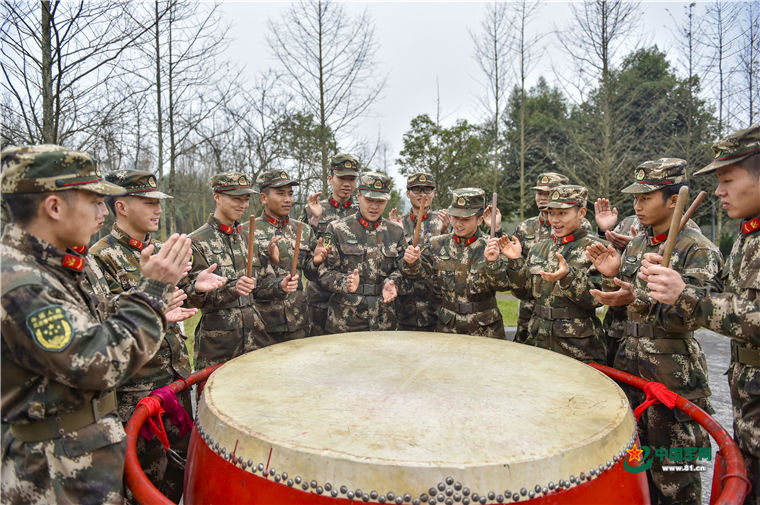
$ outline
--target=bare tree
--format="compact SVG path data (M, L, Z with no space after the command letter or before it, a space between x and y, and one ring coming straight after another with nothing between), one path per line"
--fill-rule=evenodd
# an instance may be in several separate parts
M129 49L139 42L150 27L137 27L126 13L132 4L124 0L108 2L63 2L59 0L38 2L10 1L2 3L3 22L0 38L4 90L13 100L3 102L4 114L16 119L3 127L3 141L31 143L45 142L72 145L80 148L90 145L102 126L116 120L125 101L134 92L118 84L126 73L123 65Z
M480 27L480 33L469 32L475 46L475 57L486 78L487 95L482 101L489 112L493 133L493 166L492 191L496 191L498 186L499 170L499 153L500 141L499 132L500 118L504 107L505 93L508 87L508 75L512 28L508 14L508 6L504 3L494 2L485 6L485 11Z
M746 115L746 123L739 118L736 118L747 127L756 123L757 108L760 97L760 48L760 9L754 2L746 2L743 7L743 14L741 24L741 33L738 70L744 85L741 93L743 97L740 104L739 110Z
M270 47L284 68L288 83L295 95L301 99L306 110L319 119L323 192L327 190L326 183L328 164L328 145L330 134L340 135L355 120L364 115L379 96L386 82L385 77L378 77L375 57L377 45L374 39L374 28L366 12L355 18L351 18L345 13L343 5L326 0L297 0L279 22L270 20L267 40Z

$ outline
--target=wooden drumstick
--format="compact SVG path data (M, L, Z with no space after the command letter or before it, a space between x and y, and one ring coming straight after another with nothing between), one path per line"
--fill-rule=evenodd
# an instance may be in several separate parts
M662 266L669 267L672 254L675 247L676 240L679 233L679 229L689 191L687 186L683 186L679 191L675 209L672 217L668 236L665 245L663 255Z
M690 206L686 211L683 216L680 223L679 229L679 233L683 230L688 222L692 217L701 203L703 202L707 195L706 191L701 191L694 200Z
M297 228L297 233L294 252L293 255L290 274L292 277L296 275L300 248L301 238L302 229L303 223L299 221Z
M494 238L496 233L496 220L497 198L497 194L495 191L492 196L492 201L490 234L490 238Z
M254 242L255 222L255 218L252 214L249 219L248 251L247 265L246 270L246 276L251 278L252 274L252 267L254 251Z
M412 242L413 247L417 247L419 239L419 236L421 228L422 217L424 213L427 206L427 202L428 196L423 196L420 208L419 214L420 214L417 218L413 240L413 244Z

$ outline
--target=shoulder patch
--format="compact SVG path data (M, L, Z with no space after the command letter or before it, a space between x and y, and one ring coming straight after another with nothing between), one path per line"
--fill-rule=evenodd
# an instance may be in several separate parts
M323 237L323 247L327 247L331 245L333 242L333 234L331 233L325 233Z
M66 349L72 340L74 332L66 311L61 305L50 305L34 312L28 315L26 319L26 325L32 336L36 344L44 350L54 352L60 352Z
M137 266L133 265L126 265L123 269L127 272L133 272L137 270L138 268Z

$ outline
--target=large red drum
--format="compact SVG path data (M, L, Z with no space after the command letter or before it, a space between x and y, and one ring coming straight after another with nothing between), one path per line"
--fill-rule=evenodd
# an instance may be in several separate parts
M621 503L638 504L649 503L645 473L629 473L622 464L635 440L635 421L623 391L609 378L589 366L553 352L490 338L420 332L366 332L324 336L288 342L256 351L230 361L211 375L203 391L186 469L184 503L257 503L328 504L354 502L413 504L502 503L531 500L537 503Z

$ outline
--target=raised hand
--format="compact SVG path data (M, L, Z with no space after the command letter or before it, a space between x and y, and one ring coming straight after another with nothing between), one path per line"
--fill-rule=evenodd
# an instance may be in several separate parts
M331 246L323 247L323 239L324 238L320 237L315 248L313 255L313 263L315 266L320 264L325 261L332 249Z
M175 285L186 273L187 266L192 254L190 246L192 241L185 235L173 234L164 244L158 253L152 255L155 248L152 244L146 247L141 251L140 262L140 272L144 277Z
M610 209L610 203L608 199L604 198L598 198L594 204L595 212L595 220L599 229L606 232L612 230L617 222L618 218L618 212L616 208Z
M500 251L499 244L500 239L495 237L493 238L489 238L484 252L484 256L488 262L492 262L497 260L499 256Z
M389 220L394 223L400 225L402 225L402 217L398 215L398 209L396 208L392 208L389 214Z
M310 212L314 218L318 221L321 217L323 213L323 209L319 201L319 197L321 196L322 192L318 192L308 196L307 201L307 206Z
M347 276L347 282L346 286L347 292L352 293L356 292L358 288L360 279L358 269L354 269L352 273Z
M597 270L603 275L609 277L615 277L619 272L621 264L621 254L611 245L605 246L599 243L595 243L586 247L585 255L594 265Z
M277 265L279 262L279 249L277 245L277 242L282 239L282 235L277 235L272 238L269 242L267 246L267 254L270 260L273 265Z
M614 247L620 251L624 250L635 235L634 227L631 228L633 232L630 236L617 233L613 231L605 231L605 237Z
M187 297L187 295L183 290L179 288L175 288L173 292L172 297L165 311L165 313L177 308L183 305L184 301Z
M209 292L220 288L225 285L227 281L226 277L219 276L213 273L217 266L217 264L215 263L210 266L199 273L196 279L194 287L197 292Z
M245 296L249 295L251 291L255 288L256 280L255 278L244 276L237 279L235 290L237 294L241 296Z
M165 315L167 322L174 323L180 322L188 319L193 316L198 312L198 308L191 308L177 307L172 310L165 312Z
M389 280L384 284L382 292L384 302L389 303L396 299L398 293L393 280Z
M560 280L566 276L570 272L569 266L564 257L559 253L555 253L555 255L559 261L559 267L556 271L552 273L543 271L539 272L540 276L545 280L551 282L555 282Z
M419 246L415 246L409 245L405 251L404 256L404 261L409 264L412 264L419 259L421 254L421 250Z
M662 258L659 254L646 253L640 271L638 275L641 279L646 281L650 296L654 299L664 304L673 305L684 290L686 285L680 274L671 268L660 265Z
M489 205L484 211L483 215L484 221L490 230L491 223L491 219L492 205ZM501 227L502 216L497 206L496 211L496 229L500 231Z
M595 299L604 305L611 306L622 306L627 305L633 302L635 298L635 294L631 283L625 282L615 277L613 280L616 285L620 287L619 291L607 292L595 289L591 289L589 292Z
M498 239L498 243L501 253L510 259L516 259L520 257L522 253L522 247L518 238L514 236L510 237L505 235Z
M441 222L440 234L448 233L451 221L451 218L446 209L442 209L438 211L438 217Z
M292 293L298 290L298 275L288 275L284 277L281 283L281 286L284 292L288 293Z

